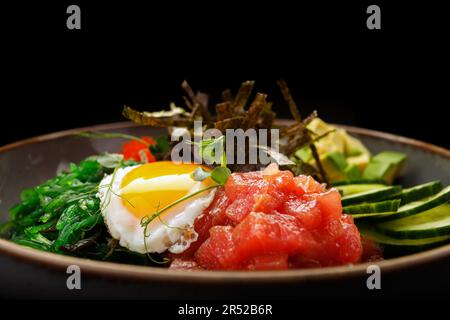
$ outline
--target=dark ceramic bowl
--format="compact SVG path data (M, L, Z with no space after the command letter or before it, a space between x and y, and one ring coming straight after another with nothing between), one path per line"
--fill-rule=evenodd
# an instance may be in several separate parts
M145 298L156 299L173 298L177 299L194 298L296 298L353 297L371 296L375 293L367 289L367 264L316 269L259 272L173 271L167 269L93 261L47 253L17 245L6 240L0 239L0 296L38 298ZM90 155L105 151L119 151L123 140L94 140L72 136L75 131L87 130L124 132L139 135L159 135L158 130L140 127L130 123L118 123L61 132L21 141L0 148L0 223L7 219L9 207L18 201L18 195L22 189L36 185L53 176L59 171L67 167L70 162L77 162ZM382 293L386 296L446 292L450 286L450 244L432 250L378 262L382 275ZM373 153L383 150L397 150L408 154L408 160L401 182L407 186L437 179L442 181L444 185L450 184L450 151L442 148L418 141L389 134L357 128L344 127L352 134L361 139ZM68 290L66 285L67 275L66 270L69 265L79 265L82 273L82 290Z

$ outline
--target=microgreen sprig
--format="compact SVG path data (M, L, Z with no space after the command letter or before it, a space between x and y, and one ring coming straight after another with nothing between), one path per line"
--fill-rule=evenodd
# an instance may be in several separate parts
M199 141L189 141L190 144L198 146L200 155L202 159L206 161L210 164L219 164L223 167L227 167L227 160L225 150L225 136L221 136L216 138L203 139ZM216 153L219 149L221 152L220 158L219 160Z

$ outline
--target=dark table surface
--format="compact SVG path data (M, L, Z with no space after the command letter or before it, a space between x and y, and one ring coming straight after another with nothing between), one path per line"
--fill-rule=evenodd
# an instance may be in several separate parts
M82 12L82 30L66 29L66 8L71 2L46 3L29 1L6 5L2 40L2 92L0 126L0 145L32 136L65 129L123 120L121 110L124 104L147 110L159 110L173 101L182 104L181 80L188 79L196 90L211 93L212 102L219 100L221 89L230 88L236 90L242 81L253 79L257 81L258 91L267 92L279 106L275 111L282 117L290 116L274 83L279 78L286 79L303 114L316 110L327 121L386 131L423 140L449 148L448 129L448 47L446 43L445 11L437 5L380 4L382 12L382 30L368 30L365 25L367 3L320 2L299 5L290 1L279 1L266 4L240 1L180 3L171 2L121 3L84 2L80 5ZM440 296L441 292L422 274L434 274L440 288L448 288L447 264L412 271L386 281L386 295L394 297L401 295ZM9 278L10 286L0 285L0 293L23 293ZM33 274L24 267L21 284L26 288ZM10 262L2 260L0 264L7 267ZM342 296L354 291L343 289ZM29 291L29 295L42 294L46 293ZM47 294L53 298L58 289ZM340 295L334 288L329 293ZM62 277L51 272L51 277Z

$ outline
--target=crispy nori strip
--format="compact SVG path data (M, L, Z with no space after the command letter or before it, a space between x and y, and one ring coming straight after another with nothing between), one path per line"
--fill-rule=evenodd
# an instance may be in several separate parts
M192 121L186 117L182 117L179 115L171 117L153 117L150 113L137 111L128 106L124 106L123 113L124 117L130 120L139 124L146 125L162 127L171 126L192 127Z
M234 116L236 117L226 119L224 120L215 122L215 128L219 130L224 134L226 129L240 128L245 118L244 116Z
M267 94L258 93L257 94L254 100L250 106L250 107L246 113L246 115L242 125L244 130L245 129L252 128L257 124L260 114L265 106L267 102L266 103Z
M208 123L212 120L212 116L207 108L207 106L202 104L194 93L192 89L186 80L184 80L180 86L184 89L192 103L194 107L195 108L198 104L204 121Z
M226 119L230 118L233 116L233 112L231 103L229 101L225 101L227 102L224 102L216 104L216 112L217 116L216 120L218 121L222 121Z
M200 105L204 106L207 110L209 102L209 96L206 94L199 91L198 91L196 95L196 98Z
M194 121L200 113L201 116L201 108L199 104L196 104L192 109L191 113L190 114L190 120L193 121Z
M308 137L304 134L296 134L298 135L290 136L288 142L288 143L284 145L282 149L282 153L286 155L290 155L294 153L295 151L299 149L299 146L302 146L308 143Z
M303 134L303 132L310 132L307 128L307 126L313 119L317 117L317 113L318 112L314 111L312 113L301 122L294 123L293 125L286 127L282 128L280 132L280 136L284 137L287 136L295 135L300 133Z
M287 84L284 80L281 79L277 81L277 83L281 91L283 96L289 107L292 115L297 122L301 122L302 118L298 109L297 105L294 100L290 92L289 88Z
M317 166L318 167L322 182L327 183L325 184L329 185L328 177L323 167L316 147L314 143L312 142L311 141L310 148L311 150ZM311 139L309 135L307 136Z
M193 110L194 107L190 100L185 96L183 96L183 99L187 107L191 110Z
M268 101L264 107L261 113L260 114L260 118L258 122L258 124L259 128L263 128L270 129L273 127L273 123L276 117L276 113L272 111L272 103Z
M222 97L222 101L224 102L228 102L232 103L233 101L233 97L232 93L230 89L227 89L223 91L221 95Z
M303 122L299 122L287 127L281 128L280 135L282 137L288 137L298 135L304 135L306 130L306 126Z
M234 113L238 115L244 113L245 106L251 94L255 81L247 81L243 83L242 83L240 88L235 98L233 107L234 111Z
M140 124L155 126L169 127L180 126L192 131L194 120L203 120L206 129L216 128L224 134L226 129L235 129L240 128L244 130L251 128L273 128L276 115L271 108L271 103L266 101L267 95L258 92L247 110L246 106L251 96L255 81L247 81L242 83L234 99L231 90L222 91L222 102L215 105L216 117L212 116L208 109L208 96L202 93L195 94L188 82L183 80L182 87L187 94L183 98L191 113L182 113L164 117L158 117L149 112L139 112L129 107L125 107L123 113L129 119ZM284 97L296 122L289 126L276 126L281 129L279 138L287 138L287 143L281 146L282 151L287 155L291 155L298 149L306 145L310 146L317 165L318 174L323 182L328 182L316 148L314 144L314 140L307 126L318 115L315 111L303 119L285 81L279 79L278 84Z

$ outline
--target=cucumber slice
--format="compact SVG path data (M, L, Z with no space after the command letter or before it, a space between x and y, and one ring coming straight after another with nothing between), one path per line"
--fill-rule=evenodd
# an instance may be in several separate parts
M344 196L345 196L357 193L365 192L370 190L379 189L385 187L385 185L381 184L351 184L347 185L344 185L335 187L340 191L340 193Z
M433 237L417 239L400 239L392 237L365 226L362 227L358 226L359 229L362 236L372 240L384 246L396 247L403 249L415 247L419 249L445 243L450 241L450 235L444 236Z
M411 188L404 189L401 193L400 197L401 199L401 204L404 205L409 203L415 201L431 196L441 191L443 187L441 181L433 181L431 182L415 186Z
M383 184L384 186L384 182L382 180L376 179L344 179L346 180L341 180L333 181L332 184L334 187L347 185L352 184Z
M341 201L343 206L346 206L364 202L374 201L378 201L385 198L389 196L401 192L401 186L386 186L381 188L367 191L342 197Z
M396 200L391 200L369 203L365 203L347 206L342 208L344 213L352 214L360 214L375 213L396 212L400 205L401 199L394 199Z
M351 214L351 216L355 219L374 218L372 217L378 218L396 214L395 210L394 212L387 212L369 213L355 214Z
M386 234L397 238L410 239L414 239L450 235L450 204L447 203L439 206L416 215L379 224L377 226L379 230Z
M418 214L422 213L428 210L436 207L446 203L450 200L450 186L448 186L436 194L432 196L422 199L418 201L414 201L400 207L395 215L388 216L380 218L380 221L387 221L399 219Z

